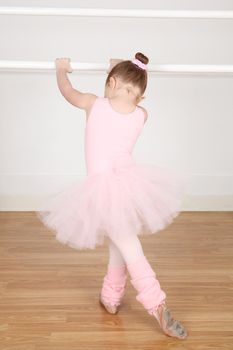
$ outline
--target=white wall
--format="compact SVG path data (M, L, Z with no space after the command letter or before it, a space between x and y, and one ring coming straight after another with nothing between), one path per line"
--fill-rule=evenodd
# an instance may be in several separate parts
M233 210L233 157L232 153L233 107L233 75L195 75L163 74L150 74L144 105L149 111L149 118L134 150L134 157L139 161L166 165L188 174L190 181L182 210ZM137 51L143 51L149 58L151 64L233 64L233 20L112 18L36 16L6 16L0 16L0 60L52 61L57 57L69 57L76 62L108 62L110 57L132 59ZM78 179L83 179L86 174L84 151L84 139L85 113L69 104L61 95L56 84L55 72L34 73L24 72L0 72L1 127L0 132L0 210L34 210L49 195L65 188ZM166 1L120 1L116 2L102 1L97 6L103 8L137 8L195 10L233 10L233 0L225 1ZM96 73L75 72L69 75L72 85L82 91L103 95L106 76L104 72ZM40 1L23 1L20 6L54 6L54 2ZM56 1L56 7L77 6L77 1ZM95 1L79 1L78 7L97 7ZM17 1L0 1L0 6L19 6Z

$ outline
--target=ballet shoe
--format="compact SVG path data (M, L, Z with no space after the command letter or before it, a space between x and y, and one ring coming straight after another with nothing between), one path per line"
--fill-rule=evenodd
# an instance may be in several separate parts
M102 298L100 293L99 295L99 302L102 307L104 307L104 308L107 312L111 314L115 314L118 313L119 309L119 305L116 305L105 302Z
M184 339L187 337L188 333L184 326L179 322L172 317L170 311L165 303L162 303L162 304L158 306L157 310L152 312L152 315L154 315L164 333L169 336L171 337L175 337L179 339Z

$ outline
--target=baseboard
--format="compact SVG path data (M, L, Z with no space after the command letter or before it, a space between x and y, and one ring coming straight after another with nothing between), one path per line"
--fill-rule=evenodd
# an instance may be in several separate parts
M186 195L182 204L181 211L233 211L233 196L222 195L210 196L190 195ZM40 205L48 198L46 195L42 196L36 195L30 195L4 195L0 196L0 211L33 211L37 210Z

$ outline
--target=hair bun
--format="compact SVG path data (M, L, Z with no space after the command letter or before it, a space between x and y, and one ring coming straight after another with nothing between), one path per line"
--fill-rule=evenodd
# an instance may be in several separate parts
M142 53L141 52L137 52L135 55L135 59L137 59L141 61L142 63L147 64L148 64L149 60L147 56L146 56Z

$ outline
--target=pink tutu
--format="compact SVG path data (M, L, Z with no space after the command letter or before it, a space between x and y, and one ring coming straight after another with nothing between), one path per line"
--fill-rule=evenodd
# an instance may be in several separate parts
M177 172L160 166L145 164L135 164L126 167L110 169L106 171L89 175L79 183L75 183L67 189L59 193L45 203L36 212L40 220L50 229L56 234L56 239L62 243L76 249L94 249L96 246L104 244L104 236L115 237L130 235L142 235L153 234L163 229L171 223L175 217L179 214L185 189L185 177Z

